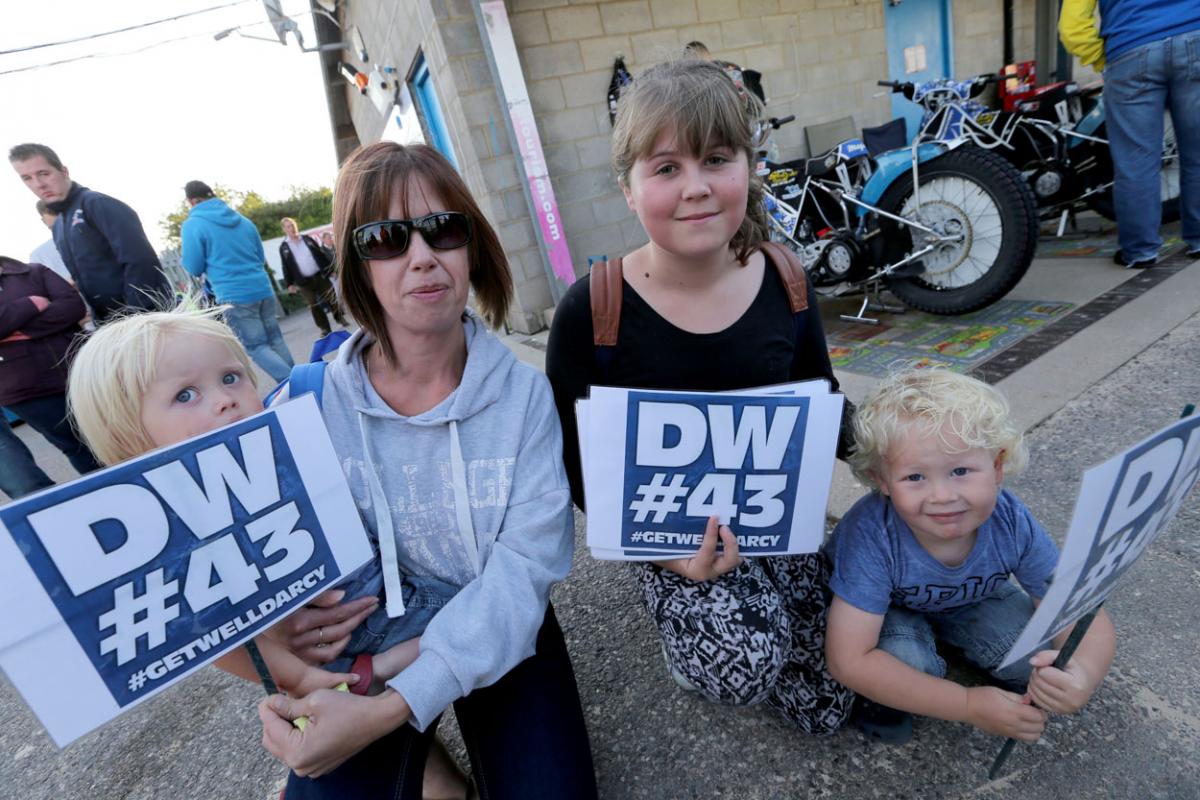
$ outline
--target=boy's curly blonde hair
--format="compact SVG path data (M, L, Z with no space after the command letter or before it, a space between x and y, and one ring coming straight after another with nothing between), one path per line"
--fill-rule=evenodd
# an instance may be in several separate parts
M227 347L243 366L250 381L257 389L257 377L246 351L234 333L219 317L227 306L204 309L195 308L192 302L185 302L173 310L136 313L103 325L80 347L71 365L68 382L67 401L75 428L99 461L107 467L153 450L155 446L141 421L142 403L147 388L156 377L158 356L166 336L173 334L206 338Z
M854 475L868 486L875 486L891 449L900 437L915 429L923 435L939 437L948 452L956 452L948 443L948 436L958 437L968 449L985 449L999 457L1007 473L1014 474L1023 469L1029 458L1022 433L1011 419L1008 403L1001 393L982 381L941 368L910 369L891 374L877 385L857 411L854 421L855 450L849 460Z

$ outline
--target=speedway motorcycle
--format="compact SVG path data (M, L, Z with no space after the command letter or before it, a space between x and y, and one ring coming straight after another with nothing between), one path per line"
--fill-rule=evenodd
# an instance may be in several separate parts
M1012 289L1028 269L1036 244L1037 222L1033 198L1021 175L1004 159L984 149L965 146L966 140L919 142L872 156L860 139L850 139L815 157L778 164L761 155L757 171L764 181L764 200L770 220L772 239L789 245L800 256L816 292L834 296L856 291L865 293L858 315L845 317L859 322L876 322L864 315L869 310L890 309L874 301L882 286L910 307L941 315L963 314L989 305ZM795 117L765 120L763 128L777 128Z
M1039 88L1031 97L1019 101L1013 112L990 109L975 100L999 76L981 75L962 81L943 79L920 83L880 82L925 108L918 138L930 141L957 141L962 139L1005 158L1020 171L1035 195L1041 219L1060 217L1060 235L1070 213L1089 208L1109 219L1115 219L1112 191L1113 168L1105 126L1106 118L1102 87L1083 90L1072 80ZM1174 131L1169 116L1165 118L1161 181L1164 223L1179 219L1179 160Z

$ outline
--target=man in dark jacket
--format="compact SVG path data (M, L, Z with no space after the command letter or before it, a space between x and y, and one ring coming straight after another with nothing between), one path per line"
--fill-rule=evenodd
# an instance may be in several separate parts
M100 468L89 450L78 440L67 416L65 398L68 357L72 344L81 331L79 321L86 315L86 308L75 289L46 267L0 256L0 404L9 408L64 453L80 474ZM14 498L49 485L49 479L32 461L27 449L6 430L0 438L0 490ZM0 420L7 430L8 421Z
M281 220L281 227L285 235L279 249L285 285L289 293L301 293L323 338L331 333L331 327L324 309L330 307L339 326L347 327L348 323L342 312L339 300L330 279L333 268L333 254L328 252L309 235L300 234L298 224L293 218L286 217Z
M73 182L67 169L52 149L42 144L21 144L10 149L9 160L24 183L59 216L53 228L54 242L79 290L93 311L95 323L100 324L122 310L147 310L162 306L174 294L135 212L123 202Z

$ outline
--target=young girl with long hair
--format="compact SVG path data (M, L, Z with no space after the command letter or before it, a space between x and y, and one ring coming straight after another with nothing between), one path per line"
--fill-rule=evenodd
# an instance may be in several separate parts
M613 163L622 189L650 241L573 286L556 310L546 363L563 426L565 460L575 502L583 507L583 495L574 405L595 384L666 390L725 391L822 377L837 389L814 296L797 261L768 242L761 183L753 171L756 102L743 93L718 65L695 58L648 69L621 98L613 138ZM821 554L741 559L733 532L713 517L696 557L635 565L643 601L662 638L663 652L676 681L716 702L739 705L767 702L808 733L830 733L845 721L854 695L829 676L823 654L829 567Z

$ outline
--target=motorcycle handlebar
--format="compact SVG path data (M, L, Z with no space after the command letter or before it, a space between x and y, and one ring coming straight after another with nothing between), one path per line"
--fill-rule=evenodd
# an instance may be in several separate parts
M915 90L915 84L910 82L890 81L882 81L877 81L877 85L887 87L891 89L892 93L901 93L907 98L911 100Z
M771 128L776 129L780 128L783 125L791 122L795 120L795 115L790 115L778 118L772 117L767 120L767 121Z

